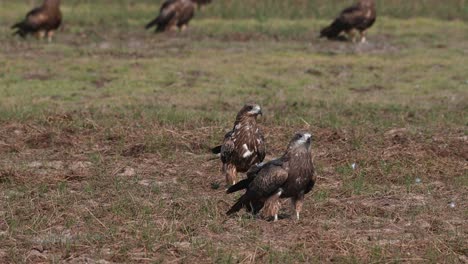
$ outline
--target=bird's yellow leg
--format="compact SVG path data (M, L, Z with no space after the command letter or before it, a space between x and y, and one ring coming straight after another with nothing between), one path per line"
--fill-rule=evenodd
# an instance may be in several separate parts
M300 220L300 212L302 211L303 203L304 198L303 195L298 196L300 197L296 197L292 199L292 200L296 215L296 219L299 220Z
M233 185L236 183L237 175L237 171L234 165L228 164L229 165L224 165L226 166L225 171L226 183L228 186Z
M349 38L351 38L351 32L349 31L345 31L346 36Z
M357 42L356 41L356 33L354 29L353 29L346 31L346 33L353 43Z
M47 38L49 43L51 43L54 35L54 31L48 31L47 34Z
M360 32L361 41L359 42L363 43L366 43L367 42L366 37L366 31L361 31L363 32Z
M269 197L265 203L263 214L266 217L274 217L274 221L277 221L278 219L278 215L280 207L280 203L279 199L282 193L282 191L281 189L276 192L276 193Z

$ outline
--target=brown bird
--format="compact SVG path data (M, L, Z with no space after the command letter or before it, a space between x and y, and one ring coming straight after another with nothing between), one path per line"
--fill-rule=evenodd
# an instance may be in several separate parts
M148 23L145 28L148 29L154 26L156 26L155 32L173 31L177 29L184 30L186 29L190 21L193 17L197 6L197 3L191 0L165 0L160 8L160 12L157 18Z
M227 213L228 216L244 208L255 215L263 208L267 211L267 216L274 216L275 222L278 218L279 204L279 198L291 198L296 214L298 220L303 205L304 195L311 191L315 183L314 167L312 162L311 145L311 134L302 132L297 132L290 142L285 153L282 157L272 161L252 167L247 173L247 178L232 186L227 191L227 193L235 192L246 188L246 193L240 197Z
M43 4L39 7L34 8L34 9L27 13L25 19L18 23L10 27L15 30L14 35L18 35L24 38L29 34L35 34L38 39L43 39L46 35L49 42L51 41L55 31L61 25L62 19L62 15L60 9L60 0L44 0Z
M223 164L222 170L226 178L227 185L235 184L237 179L237 172L245 172L252 166L260 162L262 162L265 157L266 149L264 141L264 137L257 124L257 116L262 114L261 107L256 104L246 104L238 113L232 130L227 133L224 138L223 144L212 149L212 152L216 154L220 154L221 160Z
M358 31L360 35L360 39L361 43L366 42L366 30L371 27L374 23L376 19L376 11L375 4L374 0L361 0L353 5L343 10L338 17L334 20L332 24L325 28L321 30L320 37L326 37L329 39L337 39L341 32L345 32L351 38L354 43L355 41L355 31Z

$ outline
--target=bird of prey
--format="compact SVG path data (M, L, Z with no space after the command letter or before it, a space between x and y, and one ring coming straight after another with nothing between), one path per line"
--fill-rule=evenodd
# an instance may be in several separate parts
M189 21L193 18L197 4L195 1L189 0L165 0L160 8L160 12L157 18L148 23L145 28L148 29L156 26L155 32L173 31L174 30L179 29L183 31L188 27Z
M360 0L357 3L343 10L338 17L334 20L332 24L325 28L321 30L320 37L326 37L329 39L337 39L341 32L345 32L351 38L354 43L355 41L355 32L358 31L360 35L360 40L362 43L366 42L366 30L371 27L374 23L376 19L376 11L375 4L374 0Z
M44 0L43 4L39 7L37 7L28 12L24 20L15 24L11 28L15 30L14 35L18 35L24 38L29 34L35 34L38 39L41 39L47 36L49 42L51 41L55 31L61 24L62 19L62 15L60 9L60 0Z
M267 211L268 216L274 216L275 222L278 218L279 204L279 198L291 198L296 214L298 220L303 205L304 195L311 191L315 183L314 166L313 166L311 150L311 133L299 132L294 135L282 157L263 164L258 164L250 169L247 173L247 178L232 186L226 192L230 193L245 189L246 191L231 208L227 213L228 216L244 208L255 215L263 208Z
M220 154L221 160L223 164L222 168L228 186L236 183L237 177L237 172L245 172L252 166L260 162L262 162L265 157L266 149L264 141L264 137L257 124L257 116L262 114L260 105L248 103L238 113L232 130L225 135L223 144L212 149L213 154Z

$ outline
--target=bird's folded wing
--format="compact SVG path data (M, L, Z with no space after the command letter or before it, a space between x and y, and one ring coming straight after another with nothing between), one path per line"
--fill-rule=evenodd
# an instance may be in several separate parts
M27 19L28 23L33 26L38 26L44 23L48 20L49 17L48 16L45 12L37 12L37 13L29 15Z
M340 20L344 21L342 22L353 23L357 23L356 19L357 20L359 20L363 15L363 10L357 6L353 6L344 10L343 11L340 15Z
M179 0L168 0L166 1L162 4L162 5L160 9L160 12L164 11L163 10L176 3Z
M253 191L266 195L268 195L274 192L284 184L288 178L288 172L281 166L274 163L269 163L260 170L251 185Z
M222 146L221 147L221 158L223 162L229 161L230 160L232 155L235 150L235 145L232 139L228 138L226 138Z
M257 143L258 157L260 161L263 161L266 155L266 147L264 142L265 142L263 135L260 135L260 139Z
M353 5L349 7L344 9L340 14L340 16L352 14L360 11L360 7L357 5Z

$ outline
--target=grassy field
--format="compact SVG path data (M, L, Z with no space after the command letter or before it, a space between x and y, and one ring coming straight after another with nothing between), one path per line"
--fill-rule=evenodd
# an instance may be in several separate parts
M462 19L446 21L428 17L401 19L383 16L369 33L369 43L359 45L317 39L319 29L327 23L329 11L322 11L315 20L303 14L291 21L288 16L239 18L235 14L215 17L215 11L235 2L215 3L200 14L186 33L155 35L141 28L158 8L145 2L130 4L121 0L117 6L91 9L91 1L75 1L63 7L67 19L55 42L49 44L30 39L25 41L11 37L8 26L21 17L28 2L0 1L0 258L0 263L68 262L73 263L159 263L217 262L324 263L468 263L468 63L468 25ZM243 214L230 218L223 214L238 196L225 194L219 161L211 159L208 148L219 143L241 106L249 100L263 105L265 115L259 121L267 137L268 160L281 154L293 132L303 129L311 131L314 138L314 159L318 173L318 182L312 193L307 196L301 221L291 220L288 201L284 203L281 220L273 223ZM445 8L456 13L456 4ZM464 7L465 1L453 1Z
M196 15L200 18L209 18L240 19L252 18L260 20L271 18L296 19L313 18L331 18L337 15L338 11L356 1L353 0L261 0L213 0L213 4L206 7L203 12ZM162 0L67 0L66 3L67 21L84 23L93 22L97 19L119 18L116 23L120 26L134 19L138 20L143 16L155 15ZM376 0L379 15L399 18L426 17L454 20L468 20L468 0L451 0L447 1L433 0ZM22 0L18 1L8 0L0 0L0 6L6 10L11 9L21 11L20 7L26 8L34 4L39 4L43 0ZM0 20L15 14L10 12L2 12L3 16ZM85 20L88 22L83 21L83 16L90 16Z

